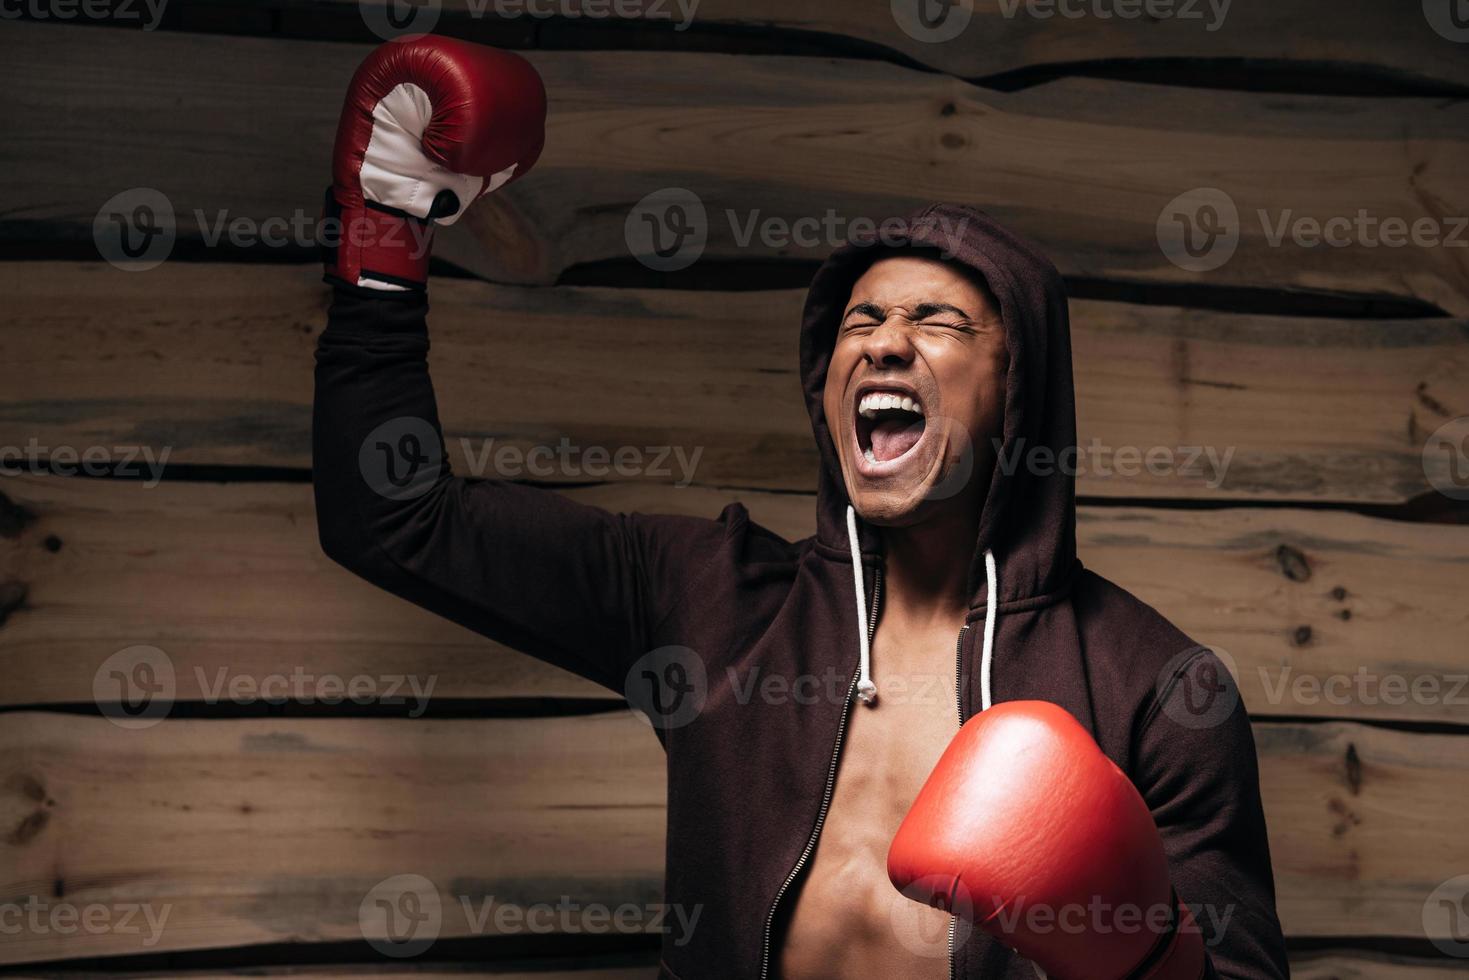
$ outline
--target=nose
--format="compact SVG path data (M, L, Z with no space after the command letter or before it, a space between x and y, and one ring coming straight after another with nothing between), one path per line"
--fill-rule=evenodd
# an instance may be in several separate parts
M907 324L898 317L892 317L874 330L866 337L862 352L864 358L872 367L884 368L903 367L913 362L915 351Z

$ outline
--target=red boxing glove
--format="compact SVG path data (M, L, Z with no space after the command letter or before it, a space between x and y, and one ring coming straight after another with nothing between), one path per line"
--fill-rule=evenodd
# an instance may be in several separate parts
M1085 729L1066 710L1045 701L1018 701L996 705L969 720L946 749L897 832L888 855L889 880L908 897L962 915L1045 970L1052 980L1199 980L1206 960L1201 935L1172 889L1163 844L1145 802L1124 773L1104 755Z
M452 224L475 199L523 175L533 166L543 147L546 100L542 81L532 65L518 55L454 39L428 35L381 45L359 66L351 81L340 118L333 155L333 183L327 192L324 258L327 279L384 290L422 289L426 286L433 224Z

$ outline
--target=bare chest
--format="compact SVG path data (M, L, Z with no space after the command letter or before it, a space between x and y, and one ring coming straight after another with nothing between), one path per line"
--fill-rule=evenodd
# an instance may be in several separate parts
M880 691L876 707L855 703L850 711L830 806L818 843L797 895L780 958L780 976L793 980L811 977L897 976L938 979L947 977L949 915L902 897L888 881L885 864L888 845L927 776L960 725L955 692L955 633L896 636L879 626L873 645L873 677Z

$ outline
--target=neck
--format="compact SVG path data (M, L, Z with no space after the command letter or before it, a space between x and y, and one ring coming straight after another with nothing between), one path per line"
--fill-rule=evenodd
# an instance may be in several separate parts
M920 628L964 620L970 601L968 575L979 524L978 513L967 508L949 515L940 515L909 527L883 528L885 551L884 584L887 596L885 617L908 628Z

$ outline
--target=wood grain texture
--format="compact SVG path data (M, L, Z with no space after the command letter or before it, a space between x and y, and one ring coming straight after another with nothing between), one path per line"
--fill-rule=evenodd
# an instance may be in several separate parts
M64 935L42 927L0 937L0 962L81 957L153 950L359 938L358 909L371 889L393 875L426 877L441 894L441 936L480 934L473 914L491 895L498 902L654 903L661 894L664 777L658 744L645 724L622 710L579 718L466 721L311 720L171 721L125 733L106 720L21 711L0 716L0 825L5 828L0 892L10 900L114 908L121 902L150 903L160 928L127 935L116 929ZM1282 921L1290 936L1421 936L1423 901L1464 855L1460 812L1469 741L1460 736L1406 734L1357 725L1259 723L1256 732Z
M534 52L552 99L547 144L536 173L482 204L442 237L437 253L494 280L547 284L575 265L631 257L625 227L634 205L651 192L678 186L696 193L707 216L703 261L821 258L858 218L873 222L939 198L973 203L1040 244L1066 275L1154 283L1244 286L1415 299L1460 314L1469 312L1469 266L1464 248L1429 244L1375 248L1347 229L1347 247L1269 241L1281 220L1427 221L1442 241L1466 239L1457 217L1469 214L1460 174L1469 166L1469 108L1462 100L1304 96L1220 91L1078 79L1002 94L950 78L879 62L683 53ZM146 186L165 193L186 235L206 240L227 220L306 219L317 214L334 124L346 81L366 47L315 42L77 30L25 23L0 33L0 78L16 90L0 238L22 240L59 235L86 240L100 206L115 193ZM1208 272L1188 272L1164 256L1158 221L1176 198L1201 187L1221 190L1238 213L1239 247L1225 264ZM809 227L767 233L766 220Z
M1446 958L1434 959L1405 957L1352 951L1328 951L1323 953L1299 953L1291 958L1291 975L1298 980L1452 980L1463 977L1467 971L1462 962Z
M1469 331L1464 320L1364 321L1252 316L1079 299L1071 304L1081 457L1079 491L1096 497L1401 502L1430 491L1428 476L1447 481L1447 460L1422 450L1429 433L1469 408ZM635 447L648 466L590 473L579 455L540 478L562 483L633 479L789 490L814 490L817 457L795 370L802 291L719 292L561 287L549 290L442 279L433 284L431 364L453 460L460 472L535 478L511 456L496 466L499 448L522 454L538 446ZM0 332L0 358L11 370L0 395L0 447L146 446L172 463L309 467L313 351L329 299L314 267L176 264L132 276L100 263L0 264L0 286L13 300ZM659 467L648 447L677 447ZM465 447L482 465L467 469Z
M30 521L0 544L0 587L13 598L0 630L0 658L9 666L0 704L88 703L98 671L111 654L139 643L157 646L172 661L180 701L217 698L221 679L246 684L299 675L378 678L382 695L395 677L403 695L424 691L430 699L601 695L601 688L475 636L359 581L324 558L317 543L310 489L304 485L137 483L54 477L0 479L12 526ZM1086 564L1137 594L1202 642L1212 643L1233 659L1245 702L1255 714L1462 723L1469 714L1469 661L1462 642L1469 616L1461 600L1468 582L1469 527L1404 524L1333 512L1247 509L1198 512L1131 508L1081 508L1079 553ZM667 512L713 517L731 500L742 499L756 521L791 539L812 533L815 506L811 496L614 485L573 490L572 497L617 511Z
M1396 77L1469 84L1469 70L1448 40L1433 32L1417 8L1397 9L1367 2L1331 3L1313 0L1282 7L1198 2L1154 6L1162 16L1144 16L1145 7L1122 4L1029 4L992 0L955 4L930 32L915 28L911 15L900 24L892 0L817 0L794 4L780 0L701 0L696 4L669 2L623 5L629 16L676 31L712 28L781 29L858 42L960 77L977 78L1029 68L1087 67L1099 63L1185 59L1213 60L1236 58L1373 77ZM605 17L610 4L569 0L554 7L573 16L589 9ZM450 16L484 7L469 0L446 0L441 9ZM558 23L541 21L553 38ZM524 16L502 18L510 23L532 19ZM282 7L300 6L299 0L288 0Z

